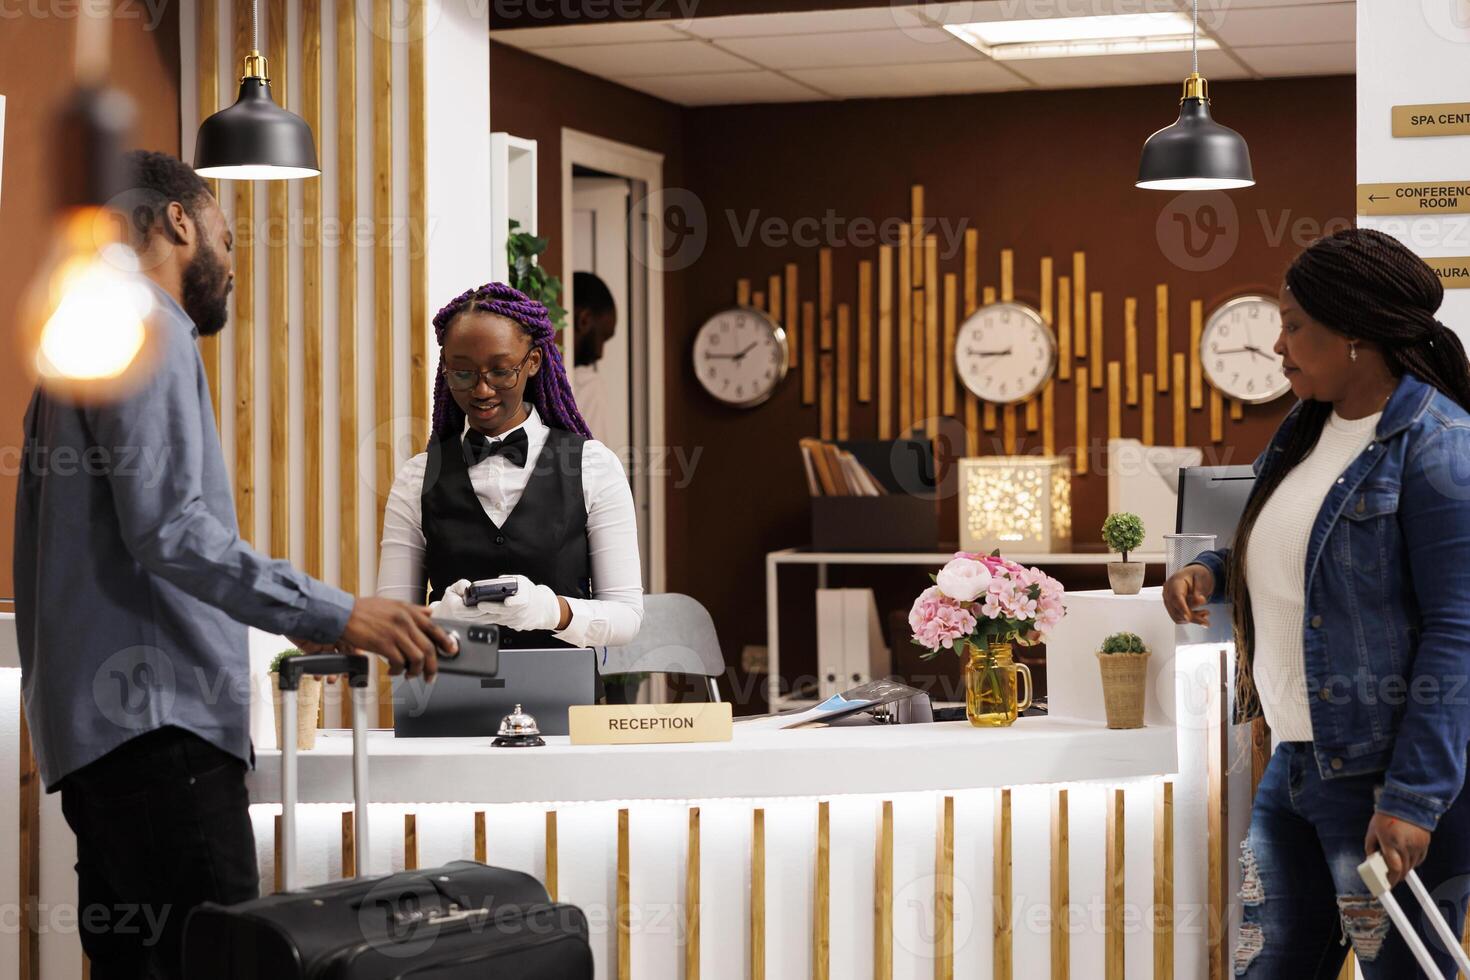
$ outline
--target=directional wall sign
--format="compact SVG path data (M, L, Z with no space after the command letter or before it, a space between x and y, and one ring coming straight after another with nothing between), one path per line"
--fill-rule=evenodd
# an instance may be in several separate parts
M1392 136L1397 138L1466 135L1470 135L1470 102L1429 104L1397 105L1392 107Z
M1470 180L1403 183L1369 183L1357 185L1357 214L1362 215L1427 215L1470 212Z
M1457 288L1470 289L1470 256L1448 257L1425 258L1424 260L1439 276L1443 286L1447 289Z

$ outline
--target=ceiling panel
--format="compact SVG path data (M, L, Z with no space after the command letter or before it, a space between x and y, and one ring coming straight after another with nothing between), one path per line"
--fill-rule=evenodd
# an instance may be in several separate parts
M1099 56L1013 61L1007 63L1042 88L1063 88L1173 83L1177 85L1189 74L1191 63L1189 54L1185 52L1110 56ZM1200 51L1200 71L1211 81L1251 77L1248 72L1222 51Z
M998 91L1025 87L1025 83L994 63L977 59L969 62L932 63L912 65L831 68L794 70L786 74L842 98L874 98Z
M685 35L674 27L672 22L635 22L629 23L589 24L490 31L491 40L530 50L550 47L573 45L618 44L637 42L685 39Z
M960 61L978 57L968 46L940 28L917 28L908 32L898 30L845 32L752 38L725 38L718 42L720 47L770 68L786 69L908 64L932 61Z
M1353 74L1356 69L1355 43L1335 43L1329 44L1235 48L1235 53L1261 74L1274 77L1334 74Z
M723 72L683 75L663 75L623 79L622 84L662 99L684 105L707 105L770 102L804 102L826 99L824 94L774 72L754 71L750 72Z
M1350 3L1299 5L1224 10L1218 17L1218 26L1212 26L1211 32L1223 42L1233 47L1311 44L1355 41L1356 27L1355 5Z
M640 75L685 74L701 72L747 71L755 67L743 59L722 51L703 41L683 40L612 44L566 46L536 49L535 53L585 72L617 80Z
M923 22L915 10L895 7L881 7L867 9L785 13L777 15L747 15L711 18L698 18L680 23L681 28L695 35L708 38L755 37L772 35L819 34L838 31L885 30L922 27Z

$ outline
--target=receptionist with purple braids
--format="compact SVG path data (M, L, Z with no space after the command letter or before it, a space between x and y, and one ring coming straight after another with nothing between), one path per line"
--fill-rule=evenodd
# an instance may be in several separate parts
M644 614L634 501L620 460L591 436L573 398L545 306L502 283L490 283L457 296L433 318L441 356L435 384L433 425L426 451L411 458L398 474L386 505L378 594L423 603L426 588L440 615L500 624L502 647L623 646L637 634ZM461 598L469 582L507 575L518 576L517 595L466 609Z

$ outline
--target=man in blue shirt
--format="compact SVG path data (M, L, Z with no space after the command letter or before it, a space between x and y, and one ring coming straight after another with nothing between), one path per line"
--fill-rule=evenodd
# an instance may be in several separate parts
M179 975L180 940L187 912L202 901L237 902L257 896L258 876L244 775L254 758L249 736L250 686L246 626L292 636L305 650L358 649L382 655L394 673L434 675L436 647L453 648L423 608L379 598L355 598L257 552L241 540L196 338L224 328L232 280L232 233L208 186L184 163L161 153L131 153L130 222L153 302L144 347L123 387L100 399L42 381L28 408L16 517L14 576L24 704L41 776L48 792L61 791L63 812L77 836L81 937L95 980Z

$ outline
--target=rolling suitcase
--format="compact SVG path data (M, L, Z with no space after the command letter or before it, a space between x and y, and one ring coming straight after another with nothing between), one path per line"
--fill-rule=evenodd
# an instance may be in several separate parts
M462 860L437 868L352 878L306 889L296 888L295 827L297 780L295 733L296 690L302 675L347 675L353 694L353 776L356 813L354 851L361 871L368 841L366 726L369 664L365 657L318 653L285 659L280 670L283 743L281 761L283 810L281 832L283 890L279 893L229 907L208 903L193 910L186 924L183 955L185 976L193 980L410 980L577 980L594 976L586 919L576 906L551 902L545 888L530 875Z

